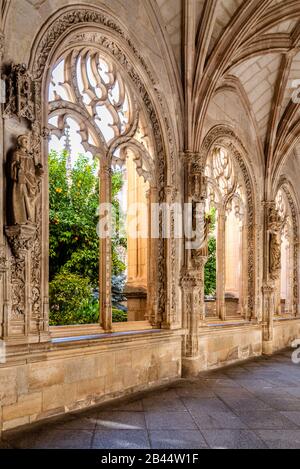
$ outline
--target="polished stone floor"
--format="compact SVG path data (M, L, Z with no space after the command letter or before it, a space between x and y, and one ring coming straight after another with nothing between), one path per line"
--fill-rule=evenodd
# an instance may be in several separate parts
M48 423L41 427L15 434L7 434L1 446L15 448L59 448L134 449L138 448L147 449L179 449L234 448L238 449L281 448L300 448L300 365L293 364L291 360L291 350L269 358L263 357L221 370L204 373L196 380L183 380L165 388L147 393L126 401L74 415L54 422Z

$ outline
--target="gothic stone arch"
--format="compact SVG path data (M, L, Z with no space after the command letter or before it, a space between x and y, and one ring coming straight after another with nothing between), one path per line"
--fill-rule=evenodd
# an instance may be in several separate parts
M23 71L30 83L29 87L31 91L27 99L27 107L31 113L27 116L31 137L31 146L37 162L47 167L47 142L49 135L47 124L47 111L44 105L47 87L49 69L55 58L70 45L82 44L87 45L92 42L94 47L104 50L123 70L134 89L141 104L145 109L149 124L152 128L155 144L155 166L157 186L156 201L160 203L167 201L171 203L176 201L177 194L176 185L177 176L173 130L170 125L164 100L158 91L154 75L131 39L116 19L111 15L96 7L64 7L43 26L33 46L28 72ZM42 183L41 195L38 201L38 224L30 251L31 303L29 324L32 333L40 336L36 341L47 340L49 331L48 280L47 276L48 266L47 248L48 244L48 210L41 209L48 206L48 186L47 170ZM155 259L155 299L150 320L154 324L168 326L177 321L176 312L177 297L176 280L176 244L174 235L169 242L160 238L157 243ZM12 285L15 285L16 294L22 294L21 290L25 288L25 282L20 283L20 272L12 270ZM169 276L167 280L166 258L174 259L170 264ZM162 233L162 217L160 218L160 228ZM170 225L174 227L174 219Z
M257 262L256 248L257 244L256 221L256 209L258 202L255 196L255 192L254 188L256 185L254 174L247 151L241 141L230 127L223 125L219 125L214 127L209 131L204 139L200 149L197 163L204 173L207 160L211 151L215 145L219 145L227 149L234 159L239 167L243 176L246 190L247 205L248 243L248 318L255 319L257 312L255 311L257 302L255 301L257 293L256 288L256 278L257 274L256 270Z
M285 195L288 202L291 214L292 220L293 242L293 308L295 313L295 317L299 315L299 225L297 204L295 194L292 185L286 176L281 176L277 189L277 194L281 189Z

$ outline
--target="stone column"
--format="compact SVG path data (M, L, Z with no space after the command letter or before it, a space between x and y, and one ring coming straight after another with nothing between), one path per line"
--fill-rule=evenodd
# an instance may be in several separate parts
M0 194L0 290L0 339L4 338L5 332L5 324L4 320L5 316L5 287L4 282L7 276L6 274L8 266L6 251L3 234L3 212L4 214L3 205L3 189ZM0 180L3 181L4 179L3 169L4 167L4 141L3 124L3 120L2 109L3 107L0 102L0 156L1 160L0 171ZM2 66L4 47L4 35L0 29L0 80L2 77ZM4 96L2 96L2 85L1 81L0 82L0 97L2 102Z
M185 225L189 221L192 226L194 232L187 230L188 226L185 226L185 254L184 266L182 271L181 282L183 305L183 327L185 331L183 350L183 374L187 376L197 375L203 365L200 359L204 360L204 353L201 352L199 329L204 318L204 267L207 260L207 245L209 229L209 225L205 222L205 213L206 181L204 174L204 168L201 166L200 155L192 153L185 153L183 156L184 160L185 176L185 201L186 203L185 212L189 206L190 214L189 220L185 217Z
M248 317L248 281L247 283L248 275L248 230L243 217L242 221L241 234L241 274L240 285L241 283L240 292L240 306L243 317L246 319L252 319Z
M176 285L174 281L174 271L176 268L176 249L175 226L178 221L175 217L180 217L181 213L178 213L178 208L176 204L177 190L173 187L167 186L165 189L165 198L166 202L165 219L164 223L166 230L165 234L166 238L166 257L168 260L166 267L167 271L167 301L165 313L162 324L162 327L166 329L177 329L181 327L180 320L178 317L178 310Z
M217 317L223 321L227 320L226 319L225 296L225 239L226 221L226 217L224 213L219 209L218 213L217 236L217 286L216 298L217 312Z
M31 262L31 258L32 250L37 230L37 227L33 225L15 225L6 228L6 235L9 241L12 253L11 260L11 305L5 337L7 343L18 344L39 342L39 317L33 316L33 307L34 299L32 295L31 274L32 267Z
M148 250L148 286L147 309L151 325L155 327L160 327L162 318L158 317L158 265L156 261L158 258L158 239L155 235L159 236L159 233L155 233L155 224L159 224L159 222L155 208L158 201L158 191L156 187L151 187L148 193L149 213L149 230L151 226L151 232L149 237Z
M99 272L100 311L100 321L101 325L106 332L112 332L112 311L111 290L112 286L111 269L112 250L111 233L112 214L111 211L111 168L107 166L107 162L101 160L99 177L100 181L100 204L107 209L99 215L106 218L107 222L105 225L100 219L99 246L100 251Z
M298 257L300 244L298 238L294 240L293 245L293 268L294 272L293 279L293 310L295 317L299 318L300 316L299 292L299 286L298 284L300 276L299 267Z
M273 325L274 321L275 299L275 286L273 282L268 282L263 285L262 289L263 297L263 324L262 322L263 330L263 353L266 355L271 355L273 352Z
M276 308L275 301L275 286L280 276L281 268L281 239L282 221L276 209L276 205L274 201L270 201L264 204L264 226L265 230L264 237L264 243L265 247L264 256L264 278L262 290L263 298L263 319L262 323L263 327L263 342L262 346L264 354L269 355L273 353L273 328L274 316Z

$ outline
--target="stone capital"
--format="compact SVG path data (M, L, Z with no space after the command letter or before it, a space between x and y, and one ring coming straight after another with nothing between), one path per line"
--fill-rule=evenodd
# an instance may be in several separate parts
M20 257L26 253L32 246L37 230L37 226L33 224L26 225L18 225L8 226L4 229L9 243L13 253L15 257Z

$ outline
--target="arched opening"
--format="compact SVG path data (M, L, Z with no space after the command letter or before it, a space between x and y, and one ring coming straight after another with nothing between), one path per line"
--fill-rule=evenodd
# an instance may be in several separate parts
M206 165L206 175L208 183L208 195L206 205L206 212L211 218L210 238L208 244L208 261L205 268L205 292L206 316L222 320L247 317L248 286L247 282L248 248L247 203L245 182L239 166L229 151L224 147L216 146L211 152Z
M276 207L281 220L282 219L280 253L280 274L276 283L276 315L295 315L296 302L294 297L295 291L295 285L297 285L296 264L294 238L295 227L293 226L295 222L292 217L292 213L290 203L288 199L287 194L283 188L280 188L277 194L276 201Z
M116 62L100 50L83 47L76 47L61 56L52 67L49 84L48 125L50 130L49 147L50 239L50 325L94 324L100 320L106 331L111 328L112 323L127 322L148 319L150 299L149 287L151 242L149 237L150 223L149 201L154 190L155 171L153 135L143 108Z

